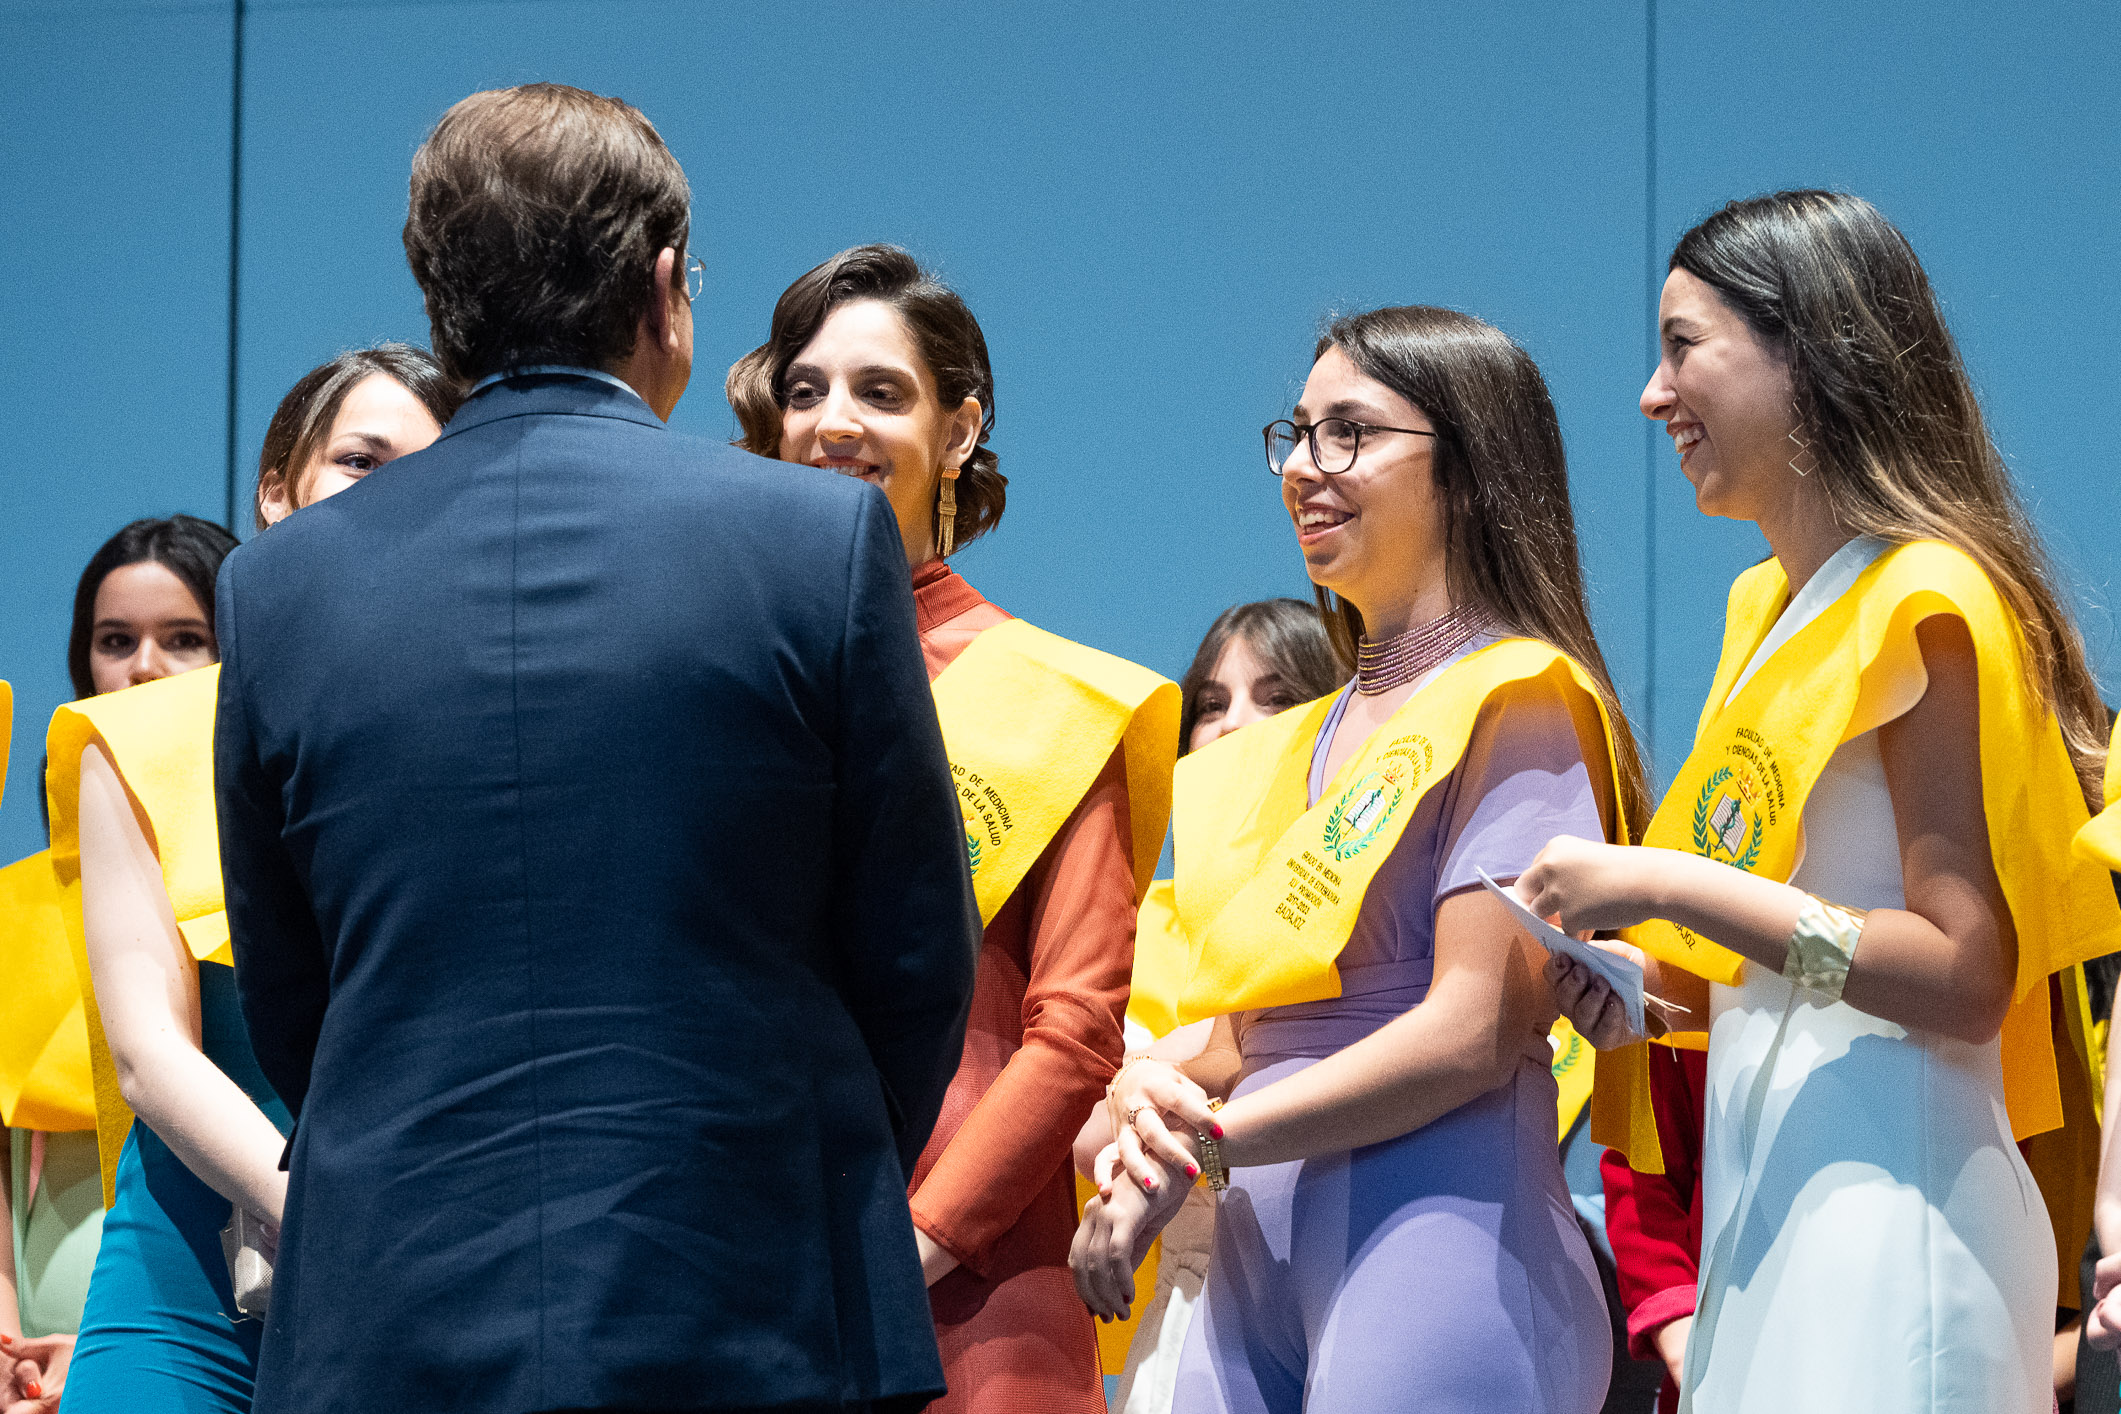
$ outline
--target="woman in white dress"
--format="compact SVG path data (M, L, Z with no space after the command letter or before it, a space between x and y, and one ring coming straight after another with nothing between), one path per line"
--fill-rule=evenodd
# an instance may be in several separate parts
M2104 708L1919 263L1901 233L1860 198L1790 191L1730 205L1687 234L1673 254L1660 308L1663 359L1641 397L1645 414L1666 423L1703 513L1755 521L1774 554L1733 585L1722 661L1690 755L1640 849L1557 839L1518 882L1528 904L1567 929L1627 929L1649 954L1648 986L1707 1015L1709 1082L1703 1158L1703 1270L1680 1407L1705 1411L2044 1411L2050 1408L2056 1257L2042 1200L2013 1140L2060 1124L2047 1014L2049 972L2121 944L2121 920L2103 872L2068 853L2103 761ZM1576 963L1547 969L1565 1011L1601 1047L1632 1040L1617 997Z

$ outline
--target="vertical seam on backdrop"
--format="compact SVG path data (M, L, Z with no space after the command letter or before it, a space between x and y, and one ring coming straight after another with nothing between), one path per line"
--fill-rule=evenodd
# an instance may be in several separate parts
M238 477L237 473L240 239L244 68L244 36L247 6L246 0L233 0L229 203L229 231L225 437L224 524L235 532Z
M1656 468L1655 427L1644 424L1644 552L1642 557L1645 585L1645 690L1642 701L1643 736L1652 788L1657 783L1657 713L1658 661ZM1650 315L1650 352L1654 357L1659 347L1655 316L1658 282L1656 252L1656 201L1658 174L1657 129L1657 0L1645 0L1645 114L1644 137L1645 181L1644 223L1645 293Z

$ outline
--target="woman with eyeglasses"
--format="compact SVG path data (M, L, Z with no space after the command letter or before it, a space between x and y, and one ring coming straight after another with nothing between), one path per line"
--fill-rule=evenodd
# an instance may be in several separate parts
M990 446L994 381L983 334L964 301L897 248L875 245L846 250L797 279L777 301L768 341L731 368L727 387L749 450L876 484L896 512L912 581L915 614L960 801L984 934L961 1064L908 1188L949 1393L928 1407L946 1414L1104 1414L1096 1335L1065 1267L1075 1214L1070 1145L1119 1060L1138 901L1162 847L1179 708L1177 687L1136 666L1046 633L1000 611L952 569L948 556L999 522L1006 483Z
M1699 1293L1683 1361L1681 1410L2034 1414L2051 1408L2057 1248L2019 1142L2065 1122L2050 1003L2053 973L2121 946L2121 917L2106 869L2070 849L2098 797L2106 717L2082 649L1918 258L1901 232L1866 201L1839 192L1791 191L1731 203L1680 238L1659 305L1663 357L1640 398L1644 414L1665 423L1702 513L1753 521L1774 553L1732 585L1722 653L1692 751L1636 850L1580 839L1556 839L1519 883L1532 908L1572 929L1625 927L1651 958L1650 986L1694 1006L1708 1028ZM1609 991L1574 963L1551 974L1572 1021L1601 1047L1633 1039ZM1655 1157L1654 1139L1627 1134L1631 1162Z
M219 669L206 668L75 703L54 716L49 735L54 866L63 885L78 880L77 916L68 922L90 979L88 1027L108 1209L63 1400L68 1414L141 1414L145 1411L246 1411L250 1408L262 1325L240 1311L224 1233L257 1235L233 1262L248 1278L270 1254L287 1188L282 1158L288 1113L257 1067L237 1000L215 823L212 743ZM260 529L354 485L386 463L431 444L457 405L460 390L423 349L390 344L343 353L300 379L275 410L262 449L255 507Z
M1103 1196L1089 1204L1073 1250L1079 1291L1100 1317L1123 1316L1133 1299L1131 1270L1199 1173L1223 1190L1208 1281L1179 1365L1174 1412L1501 1408L1591 1414L1606 1396L1612 1350L1601 1286L1560 1172L1548 1028L1555 1013L1534 945L1480 879L1513 880L1552 836L1580 831L1620 841L1642 797L1640 768L1588 621L1558 424L1537 366L1499 330L1451 310L1409 306L1347 317L1326 330L1293 417L1267 428L1268 457L1312 580L1357 677L1338 695L1250 726L1187 756L1176 781L1177 907L1198 958L1178 1000L1178 1021L1217 1017L1206 1050L1183 1065L1139 1059L1115 1080L1109 1105L1117 1141L1098 1157Z

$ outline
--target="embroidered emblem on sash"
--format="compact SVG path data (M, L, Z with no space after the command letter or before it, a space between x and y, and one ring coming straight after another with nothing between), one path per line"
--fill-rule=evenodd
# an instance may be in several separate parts
M1747 870L1757 861L1763 845L1766 821L1758 786L1743 767L1736 773L1728 766L1719 767L1710 774L1698 796L1693 816L1693 840L1697 854Z
M1584 1060L1585 1044L1581 1036L1571 1030L1564 1041L1560 1036L1550 1035L1549 1039L1554 1052L1551 1064L1551 1074L1558 1080L1579 1066Z
M1395 763L1383 770L1366 773L1344 792L1328 820L1322 842L1336 860L1346 861L1366 849L1395 812L1405 790L1388 775L1397 768Z
M952 761L951 770L965 831L969 865L975 877L987 852L998 848L1014 827L1012 816L998 789L981 773Z

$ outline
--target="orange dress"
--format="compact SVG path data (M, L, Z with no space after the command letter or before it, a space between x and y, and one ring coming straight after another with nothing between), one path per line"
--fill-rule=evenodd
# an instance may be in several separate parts
M1105 1414L1094 1321L1076 1293L1066 1260L1077 1220L1071 1162L1072 1143L1123 1056L1122 1022L1131 970L1136 910L1124 765L1117 750L1046 851L984 932L962 1060L908 1191L914 1223L961 1264L928 1289L949 1392L929 1408L941 1414ZM939 560L914 572L918 625L931 681L983 630L1008 618Z

